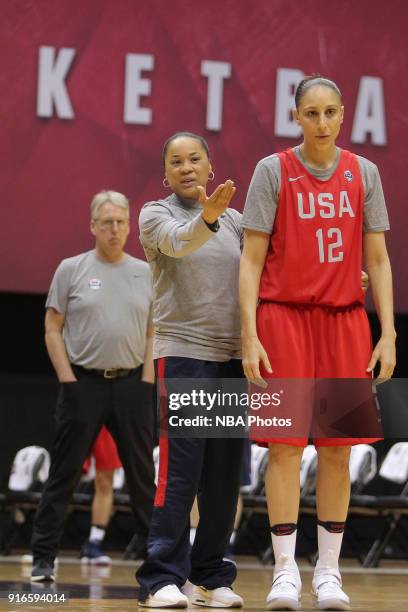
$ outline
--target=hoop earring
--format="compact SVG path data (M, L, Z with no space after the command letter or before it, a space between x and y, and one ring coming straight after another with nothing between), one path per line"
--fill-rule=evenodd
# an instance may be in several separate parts
M162 182L162 183L165 188L169 188L170 186L170 185L166 177L165 176Z
M209 174L208 179L209 181L213 181L215 177L215 175L214 171L211 170Z

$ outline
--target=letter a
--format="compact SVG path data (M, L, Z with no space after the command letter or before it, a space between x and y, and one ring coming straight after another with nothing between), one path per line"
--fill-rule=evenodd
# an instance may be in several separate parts
M339 214L339 218L343 216L343 213L348 213L351 217L355 217L355 215L350 202L347 191L341 191L340 194Z

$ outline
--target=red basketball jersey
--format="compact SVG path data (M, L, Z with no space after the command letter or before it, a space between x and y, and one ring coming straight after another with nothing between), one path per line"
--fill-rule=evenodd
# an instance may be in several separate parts
M348 151L341 150L337 169L329 180L323 181L312 175L300 162L293 150L289 149L279 154L281 170L281 186L274 226L260 284L260 300L300 304L318 304L338 307L364 303L364 296L361 286L362 236L364 201L364 189L357 157Z

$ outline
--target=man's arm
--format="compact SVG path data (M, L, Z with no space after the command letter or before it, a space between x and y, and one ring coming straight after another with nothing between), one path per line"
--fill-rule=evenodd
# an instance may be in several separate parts
M154 329L154 325L149 325L147 329L146 338L146 347L144 357L143 369L142 374L142 380L150 383L154 383L155 379L154 365L153 360L153 347Z
M65 316L57 311L53 308L47 308L45 319L45 341L49 357L56 372L58 379L61 383L66 382L74 382L76 379L69 361L63 337L63 329L65 320Z
M386 380L391 378L396 362L395 340L396 334L394 326L392 276L390 262L388 256L383 232L369 232L364 234L363 247L367 270L370 280L374 304L381 324L381 337L374 350L366 371L372 371L379 360L381 364L379 379Z

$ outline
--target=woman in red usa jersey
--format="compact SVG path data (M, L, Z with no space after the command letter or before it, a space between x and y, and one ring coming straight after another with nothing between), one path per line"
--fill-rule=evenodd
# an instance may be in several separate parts
M390 265L385 244L384 231L390 229L378 169L372 162L335 146L345 112L340 91L334 82L318 75L303 79L296 90L294 118L304 133L301 145L263 159L257 165L248 192L243 219L245 238L240 274L240 296L244 370L249 381L262 382L263 378L328 379L370 379L377 361L381 365L379 379L391 378L395 364L395 333L393 319L392 281ZM318 456L317 489L318 542L319 556L313 579L313 592L318 609L346 610L350 608L349 598L343 590L338 564L350 493L349 458L352 444L375 442L378 438L327 438L314 438ZM275 437L269 430L260 443L269 444L269 464L266 477L266 487L273 548L276 561L272 588L267 598L267 608L271 610L300 609L301 580L295 560L296 527L299 505L299 470L306 438ZM375 306L381 323L382 335L373 351L360 277L363 256L370 279ZM310 409L305 398L301 407L305 413Z

